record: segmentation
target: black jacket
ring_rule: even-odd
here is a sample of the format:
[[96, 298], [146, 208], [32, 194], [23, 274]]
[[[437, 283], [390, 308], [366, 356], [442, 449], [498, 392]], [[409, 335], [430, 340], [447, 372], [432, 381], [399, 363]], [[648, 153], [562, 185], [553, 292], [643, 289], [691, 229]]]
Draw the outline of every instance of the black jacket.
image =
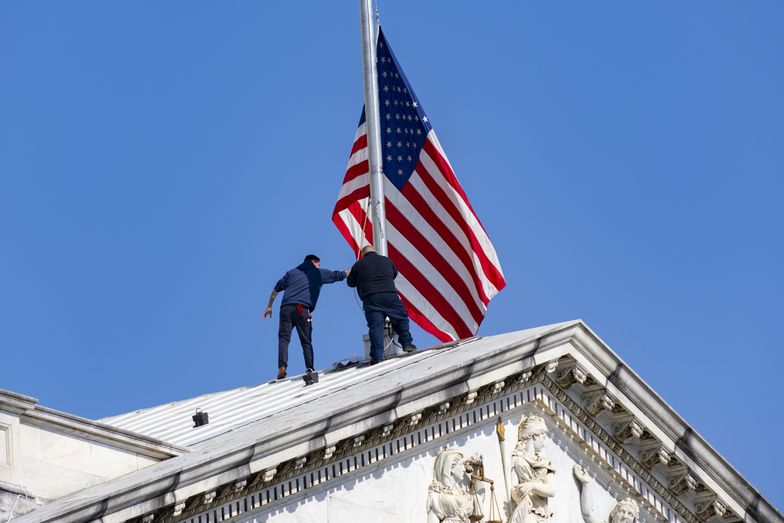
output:
[[378, 293], [397, 292], [394, 284], [394, 280], [398, 272], [392, 261], [388, 258], [373, 252], [369, 252], [360, 260], [354, 264], [347, 279], [348, 286], [353, 287], [357, 287], [360, 298], [364, 298], [369, 295]]

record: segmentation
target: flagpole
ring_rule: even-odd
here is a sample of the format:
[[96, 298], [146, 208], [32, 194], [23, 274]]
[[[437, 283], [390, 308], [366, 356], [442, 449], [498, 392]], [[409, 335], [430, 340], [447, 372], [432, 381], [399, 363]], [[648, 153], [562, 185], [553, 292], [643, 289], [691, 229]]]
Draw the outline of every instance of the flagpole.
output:
[[376, 50], [377, 28], [373, 15], [373, 0], [360, 0], [361, 31], [364, 80], [365, 114], [368, 144], [370, 184], [370, 211], [373, 228], [373, 244], [377, 252], [383, 255], [387, 255], [387, 245], [385, 229], [386, 220], [384, 199], [382, 151], [379, 111], [378, 85], [376, 63]]

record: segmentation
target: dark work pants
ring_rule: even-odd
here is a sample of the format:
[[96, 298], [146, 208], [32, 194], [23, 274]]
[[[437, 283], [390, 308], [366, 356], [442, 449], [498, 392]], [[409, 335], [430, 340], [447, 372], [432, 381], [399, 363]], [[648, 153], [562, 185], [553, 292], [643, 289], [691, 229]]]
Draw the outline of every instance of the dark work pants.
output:
[[404, 347], [411, 344], [412, 337], [409, 331], [409, 322], [407, 313], [397, 293], [382, 293], [372, 294], [363, 298], [363, 307], [369, 330], [370, 346], [370, 356], [372, 361], [379, 361], [383, 358], [384, 346], [384, 328], [385, 318], [389, 318], [393, 329], [398, 336], [400, 344]]
[[302, 307], [302, 313], [299, 312], [296, 305], [285, 305], [280, 307], [279, 332], [278, 331], [279, 343], [278, 349], [279, 357], [279, 367], [287, 367], [288, 361], [288, 350], [291, 336], [292, 328], [296, 328], [302, 347], [306, 368], [310, 369], [314, 369], [314, 359], [311, 339], [312, 331], [311, 313], [306, 307]]

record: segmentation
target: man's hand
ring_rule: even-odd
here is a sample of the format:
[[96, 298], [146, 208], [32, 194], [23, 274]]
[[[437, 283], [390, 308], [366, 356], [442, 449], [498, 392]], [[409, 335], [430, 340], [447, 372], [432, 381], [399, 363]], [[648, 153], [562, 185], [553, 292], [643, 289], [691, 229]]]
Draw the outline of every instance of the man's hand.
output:
[[263, 316], [264, 318], [271, 317], [272, 317], [272, 309], [271, 307], [267, 307], [264, 311]]
[[346, 276], [349, 276], [351, 271], [351, 268], [347, 269], [344, 272]]

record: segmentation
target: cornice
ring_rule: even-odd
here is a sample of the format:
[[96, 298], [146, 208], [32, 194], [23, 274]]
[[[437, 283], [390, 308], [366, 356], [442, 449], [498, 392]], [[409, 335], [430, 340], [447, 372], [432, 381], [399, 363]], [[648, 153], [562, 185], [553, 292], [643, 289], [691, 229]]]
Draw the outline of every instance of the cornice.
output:
[[[744, 492], [722, 486], [715, 492], [701, 463], [709, 463], [706, 449], [697, 449], [698, 462], [679, 450], [681, 440], [668, 437], [682, 420], [631, 371], [581, 322], [562, 324], [531, 339], [519, 339], [500, 347], [491, 347], [436, 376], [392, 389], [370, 393], [363, 404], [333, 410], [327, 418], [312, 404], [303, 406], [299, 413], [288, 412], [266, 421], [264, 436], [259, 437], [251, 425], [231, 436], [194, 449], [191, 453], [88, 490], [63, 501], [58, 510], [38, 509], [41, 518], [18, 521], [73, 521], [92, 519], [107, 523], [111, 521], [184, 521], [186, 516], [249, 499], [248, 496], [362, 452], [416, 432], [419, 427], [461, 415], [493, 402], [497, 398], [537, 384], [578, 420], [655, 492], [684, 522], [695, 523], [708, 520], [726, 522], [738, 521], [784, 523], [784, 519], [757, 493], [757, 505], [771, 508], [763, 517], [743, 506]], [[333, 404], [340, 404], [339, 396], [332, 396]]]
[[[551, 377], [558, 367], [548, 363], [455, 397], [449, 401], [429, 408], [376, 429], [346, 439], [333, 446], [320, 449], [287, 461], [239, 481], [224, 485], [147, 516], [147, 521], [167, 523], [197, 521], [199, 516], [214, 518], [227, 514], [234, 517], [262, 509], [270, 509], [274, 503], [290, 502], [291, 495], [307, 495], [309, 488], [321, 487], [322, 483], [308, 482], [308, 476], [328, 476], [329, 465], [361, 460], [361, 466], [325, 481], [346, 481], [349, 473], [362, 474], [364, 467], [378, 466], [365, 456], [394, 443], [400, 449], [400, 440], [405, 441], [403, 451], [383, 455], [383, 459], [399, 459], [425, 445], [433, 445], [433, 439], [427, 439], [430, 432], [438, 432], [434, 439], [449, 440], [495, 420], [521, 414], [523, 408], [534, 408], [549, 417], [550, 422], [571, 438], [580, 441], [585, 454], [611, 473], [628, 492], [635, 493], [641, 504], [659, 519], [677, 523], [703, 523], [672, 492], [653, 475], [585, 410], [576, 403]], [[589, 432], [580, 433], [572, 422], [564, 422], [566, 411], [580, 421]], [[604, 452], [597, 451], [588, 434], [600, 440], [606, 447]], [[618, 460], [631, 470], [636, 478], [620, 468]], [[448, 432], [441, 432], [444, 425], [457, 428]], [[642, 483], [647, 486], [644, 494], [639, 490]], [[133, 521], [145, 522], [144, 516]]]
[[39, 405], [36, 398], [0, 389], [0, 409], [19, 417], [20, 421], [29, 424], [75, 436], [132, 452], [158, 460], [164, 460], [187, 453], [188, 449], [129, 431]]
[[573, 342], [583, 356], [587, 358], [601, 370], [600, 376], [604, 376], [607, 386], [619, 391], [625, 398], [626, 404], [640, 410], [655, 425], [655, 429], [664, 433], [673, 454], [681, 461], [689, 461], [693, 469], [699, 469], [707, 482], [728, 494], [738, 506], [738, 514], [746, 514], [755, 521], [766, 522], [784, 522], [784, 517], [755, 489], [700, 435], [636, 373], [585, 324], [581, 324], [580, 328], [574, 329]]
[[[303, 492], [307, 489], [307, 477], [331, 465], [362, 456], [368, 449], [376, 449], [408, 437], [421, 439], [421, 427], [432, 427], [444, 421], [453, 423], [465, 415], [474, 415], [474, 424], [467, 417], [465, 430], [471, 430], [497, 416], [504, 417], [524, 405], [515, 401], [511, 409], [504, 407], [517, 392], [526, 391], [530, 402], [550, 418], [551, 422], [573, 439], [580, 442], [584, 452], [612, 475], [629, 493], [635, 493], [641, 505], [661, 519], [673, 522], [702, 523], [712, 516], [702, 505], [711, 506], [718, 498], [703, 489], [702, 497], [711, 503], [695, 504], [690, 509], [679, 497], [685, 494], [681, 488], [677, 491], [662, 482], [614, 435], [609, 432], [592, 414], [572, 398], [558, 382], [573, 384], [564, 374], [589, 377], [566, 361], [553, 360], [507, 378], [458, 395], [447, 401], [369, 431], [346, 438], [338, 443], [289, 460], [245, 478], [190, 498], [154, 514], [154, 521], [169, 523], [190, 521], [199, 515], [227, 513], [235, 516], [258, 509], [270, 503], [288, 501], [289, 496]], [[589, 433], [607, 448], [601, 453], [585, 434], [576, 429], [573, 421], [565, 422], [567, 414], [579, 421]], [[722, 522], [742, 521], [734, 514], [723, 512]], [[443, 435], [444, 439], [457, 437], [458, 431]], [[701, 517], [694, 507], [702, 508], [707, 517]], [[372, 466], [370, 461], [362, 457], [362, 466]], [[645, 494], [640, 489], [641, 483], [646, 485]], [[342, 475], [331, 480], [345, 481]], [[477, 408], [481, 414], [478, 423], [476, 419]], [[645, 440], [644, 445], [650, 445], [652, 440]]]

